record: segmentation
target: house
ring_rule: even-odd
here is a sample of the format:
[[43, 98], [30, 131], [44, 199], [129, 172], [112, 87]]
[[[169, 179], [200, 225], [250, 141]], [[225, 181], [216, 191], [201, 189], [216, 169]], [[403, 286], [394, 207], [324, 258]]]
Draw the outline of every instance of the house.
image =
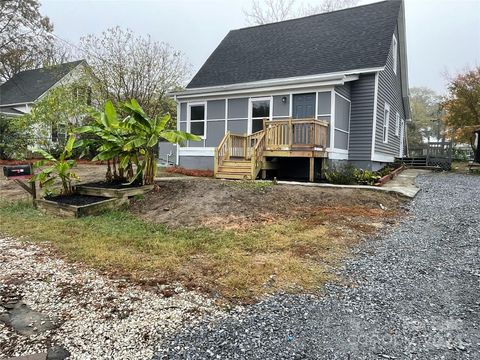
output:
[[290, 178], [304, 177], [312, 181], [321, 174], [321, 169], [338, 166], [349, 163], [361, 168], [377, 170], [403, 155], [405, 121], [410, 117], [404, 9], [403, 1], [385, 1], [327, 13], [230, 31], [184, 90], [172, 94], [178, 105], [178, 129], [201, 136], [201, 141], [189, 143], [177, 148], [177, 165], [187, 168], [212, 169], [219, 178], [254, 178], [273, 169], [279, 177]]
[[[88, 67], [86, 60], [77, 60], [79, 61], [70, 62], [52, 66], [19, 72], [6, 82], [0, 85], [0, 115], [8, 117], [14, 117], [23, 115], [31, 112], [32, 107], [38, 101], [47, 95], [50, 90], [58, 86], [73, 83], [83, 76]], [[56, 130], [52, 129], [51, 133], [53, 142], [57, 140], [58, 134]]]

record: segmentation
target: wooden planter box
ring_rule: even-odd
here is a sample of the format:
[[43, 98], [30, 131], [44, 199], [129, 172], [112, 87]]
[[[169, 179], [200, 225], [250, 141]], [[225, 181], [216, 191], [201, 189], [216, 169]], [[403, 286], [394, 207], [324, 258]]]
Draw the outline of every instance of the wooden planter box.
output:
[[154, 189], [154, 185], [147, 185], [136, 187], [118, 188], [96, 187], [93, 185], [84, 184], [86, 185], [77, 185], [74, 190], [79, 194], [84, 195], [97, 196], [111, 198], [126, 198], [138, 195], [142, 195]]
[[36, 199], [35, 203], [38, 209], [45, 213], [63, 217], [80, 217], [92, 215], [95, 215], [106, 210], [116, 209], [128, 202], [128, 198], [110, 198], [94, 203], [79, 206], [61, 203], [49, 200], [41, 199]]
[[384, 185], [391, 180], [396, 176], [406, 169], [406, 167], [407, 166], [403, 165], [398, 168], [394, 170], [389, 174], [386, 175], [380, 179], [378, 181], [375, 185], [378, 186], [382, 186]]

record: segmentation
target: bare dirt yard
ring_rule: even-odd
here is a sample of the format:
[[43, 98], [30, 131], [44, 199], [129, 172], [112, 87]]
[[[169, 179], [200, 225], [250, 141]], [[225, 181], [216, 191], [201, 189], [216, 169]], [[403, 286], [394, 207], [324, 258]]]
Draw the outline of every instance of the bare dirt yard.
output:
[[375, 223], [386, 217], [393, 217], [406, 201], [399, 197], [379, 192], [353, 189], [327, 188], [315, 188], [296, 185], [273, 185], [269, 182], [227, 181], [196, 178], [183, 179], [158, 182], [157, 189], [134, 203], [131, 210], [134, 214], [150, 222], [161, 223], [171, 226], [205, 226], [214, 228], [237, 229], [254, 226], [278, 223], [288, 220], [302, 220], [309, 221], [321, 214], [326, 219], [337, 218], [333, 221], [364, 217], [370, 224]]

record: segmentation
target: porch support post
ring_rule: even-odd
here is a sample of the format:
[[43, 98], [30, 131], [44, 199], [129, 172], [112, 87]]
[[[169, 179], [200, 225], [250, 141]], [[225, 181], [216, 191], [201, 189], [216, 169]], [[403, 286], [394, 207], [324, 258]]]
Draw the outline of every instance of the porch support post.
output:
[[314, 157], [310, 157], [309, 166], [309, 180], [310, 182], [314, 182], [315, 178], [314, 180], [314, 162], [315, 158]]
[[321, 179], [324, 180], [326, 178], [325, 175], [327, 167], [328, 162], [327, 157], [323, 157], [325, 158], [322, 158], [321, 171]]

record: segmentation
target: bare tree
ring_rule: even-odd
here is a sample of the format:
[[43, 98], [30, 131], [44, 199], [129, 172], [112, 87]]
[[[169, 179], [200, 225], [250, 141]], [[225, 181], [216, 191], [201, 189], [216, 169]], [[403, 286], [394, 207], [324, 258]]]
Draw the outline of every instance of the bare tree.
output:
[[40, 6], [38, 0], [0, 0], [0, 81], [6, 81], [16, 73], [23, 70], [33, 68], [42, 64], [43, 60], [43, 53], [44, 49], [49, 47], [52, 41], [51, 34], [53, 27], [48, 17], [41, 15], [39, 10]]
[[88, 35], [80, 39], [80, 49], [91, 68], [97, 80], [94, 90], [99, 100], [104, 101], [111, 99], [118, 103], [134, 97], [151, 116], [169, 110], [170, 101], [166, 96], [167, 92], [183, 84], [189, 72], [190, 68], [183, 54], [166, 43], [152, 40], [150, 36], [137, 36], [129, 29], [124, 30], [117, 26], [104, 31], [101, 36]]
[[252, 0], [251, 10], [243, 10], [246, 17], [247, 21], [250, 25], [257, 25], [286, 20], [292, 17], [292, 15], [295, 11], [294, 4], [295, 6], [295, 0]]
[[251, 7], [252, 8], [243, 10], [247, 23], [251, 25], [258, 25], [286, 20], [298, 17], [311, 15], [328, 12], [350, 7], [357, 5], [359, 0], [321, 0], [318, 5], [312, 5], [299, 2], [296, 0], [252, 0]]

